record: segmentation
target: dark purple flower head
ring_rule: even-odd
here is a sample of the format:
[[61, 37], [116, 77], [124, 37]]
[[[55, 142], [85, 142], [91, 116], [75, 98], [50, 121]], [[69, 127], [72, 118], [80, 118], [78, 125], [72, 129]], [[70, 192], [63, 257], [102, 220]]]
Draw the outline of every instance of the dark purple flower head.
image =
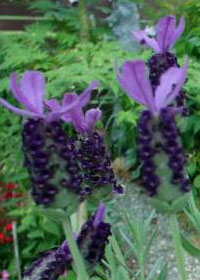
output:
[[17, 79], [17, 75], [14, 73], [11, 74], [10, 81], [10, 87], [13, 94], [16, 99], [22, 104], [23, 104], [26, 109], [20, 109], [12, 105], [0, 97], [0, 104], [15, 113], [23, 116], [27, 116], [31, 118], [36, 118], [45, 119], [51, 121], [58, 118], [72, 108], [77, 102], [70, 103], [69, 105], [64, 108], [56, 108], [50, 113], [44, 113], [44, 103], [45, 85], [45, 81], [44, 77], [41, 72], [35, 71], [27, 71], [23, 76], [21, 81], [21, 85], [18, 84]]
[[[100, 204], [96, 212], [92, 217], [92, 218], [85, 223], [76, 239], [77, 244], [84, 258], [87, 269], [91, 271], [97, 263], [101, 261], [104, 256], [105, 247], [108, 242], [108, 238], [111, 233], [109, 224], [104, 222], [105, 218], [105, 206], [102, 204]], [[40, 256], [24, 273], [23, 280], [57, 280], [60, 275], [67, 269], [70, 268], [73, 260], [70, 251], [67, 240], [66, 242], [65, 240], [59, 248], [54, 248], [40, 255]]]
[[39, 258], [24, 272], [23, 276], [23, 280], [57, 280], [60, 275], [71, 265], [72, 259], [70, 251], [68, 245], [67, 241], [64, 241], [62, 245], [58, 248], [55, 248], [41, 254]]
[[104, 256], [105, 247], [108, 242], [108, 238], [111, 233], [110, 226], [109, 224], [104, 222], [105, 216], [105, 206], [101, 203], [98, 208], [98, 209], [95, 214], [88, 222], [84, 224], [79, 235], [77, 239], [77, 243], [89, 269], [93, 268], [96, 264], [100, 262]]
[[180, 21], [177, 27], [176, 26], [176, 20], [175, 16], [168, 16], [161, 18], [158, 22], [156, 27], [157, 35], [156, 39], [152, 38], [150, 38], [147, 34], [145, 30], [137, 31], [133, 32], [134, 37], [143, 44], [145, 44], [152, 48], [157, 53], [161, 53], [161, 54], [165, 53], [170, 50], [181, 35], [184, 29], [185, 24], [184, 19], [184, 17], [181, 17]]
[[63, 108], [63, 110], [76, 102], [77, 102], [75, 106], [65, 114], [61, 117], [62, 120], [69, 123], [73, 123], [72, 124], [77, 132], [83, 135], [87, 135], [91, 133], [96, 123], [101, 117], [101, 111], [99, 108], [95, 109], [91, 109], [89, 110], [84, 114], [83, 110], [82, 108], [87, 105], [90, 100], [90, 95], [91, 91], [97, 87], [98, 87], [98, 83], [97, 81], [93, 81], [85, 91], [79, 96], [75, 93], [71, 93], [65, 94], [65, 95], [60, 106], [56, 99], [54, 99], [46, 101], [46, 105], [51, 109], [53, 110]]
[[[121, 86], [128, 95], [139, 103], [144, 106], [154, 115], [159, 115], [161, 110], [171, 104], [176, 96], [178, 95], [183, 84], [186, 78], [187, 67], [187, 63], [182, 67], [172, 67], [165, 72], [161, 77], [160, 84], [156, 89], [155, 94], [153, 92], [148, 76], [147, 70], [144, 62], [140, 60], [136, 60], [134, 61], [127, 61], [123, 64], [122, 69], [122, 73], [119, 72], [117, 68], [116, 72], [117, 78]], [[176, 108], [171, 108], [172, 112], [176, 112]]]

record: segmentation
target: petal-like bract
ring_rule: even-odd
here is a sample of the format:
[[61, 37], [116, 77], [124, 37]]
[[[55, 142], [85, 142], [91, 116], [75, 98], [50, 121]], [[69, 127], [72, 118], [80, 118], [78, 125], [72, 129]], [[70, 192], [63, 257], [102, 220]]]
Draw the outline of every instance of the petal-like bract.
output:
[[101, 110], [97, 108], [98, 109], [91, 109], [86, 112], [85, 116], [85, 120], [86, 126], [88, 131], [92, 131], [95, 125], [98, 121], [101, 118], [102, 114]]
[[140, 43], [145, 44], [152, 48], [156, 53], [164, 53], [168, 51], [174, 44], [179, 38], [183, 31], [185, 26], [184, 17], [181, 17], [180, 21], [177, 27], [176, 26], [176, 20], [175, 16], [168, 16], [161, 18], [158, 22], [156, 28], [157, 33], [157, 37], [156, 39], [149, 37], [145, 30], [135, 31], [133, 33], [134, 36]]
[[142, 30], [138, 31], [133, 31], [132, 34], [134, 35], [135, 39], [137, 39], [141, 44], [145, 44], [150, 47], [157, 53], [161, 52], [160, 51], [160, 48], [157, 42], [154, 38], [151, 38], [147, 35], [145, 30]]
[[157, 111], [159, 111], [163, 108], [168, 106], [168, 105], [172, 103], [175, 98], [179, 93], [181, 88], [183, 85], [186, 78], [187, 67], [187, 63], [186, 62], [184, 66], [180, 68], [176, 67], [172, 67], [167, 71], [161, 77], [160, 85], [157, 88], [155, 94], [155, 103]]
[[122, 69], [122, 74], [121, 74], [117, 71], [116, 75], [119, 82], [121, 86], [130, 97], [134, 99], [139, 103], [145, 106], [152, 112], [156, 111], [155, 110], [153, 95], [152, 89], [149, 81], [147, 77], [147, 73], [145, 64], [143, 61], [139, 60], [134, 60], [136, 61], [127, 61], [123, 64]]

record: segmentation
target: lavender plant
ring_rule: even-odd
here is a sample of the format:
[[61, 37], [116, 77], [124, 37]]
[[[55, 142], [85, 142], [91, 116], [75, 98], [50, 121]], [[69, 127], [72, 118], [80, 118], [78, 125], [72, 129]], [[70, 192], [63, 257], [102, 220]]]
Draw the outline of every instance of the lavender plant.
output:
[[174, 239], [175, 251], [177, 258], [177, 262], [182, 279], [186, 280], [182, 247], [175, 213], [183, 208], [186, 204], [189, 197], [186, 193], [190, 191], [189, 183], [184, 168], [185, 160], [177, 126], [176, 127], [175, 116], [180, 110], [170, 105], [179, 93], [186, 79], [187, 63], [181, 67], [171, 67], [161, 76], [159, 85], [153, 90], [144, 62], [140, 60], [134, 61], [126, 61], [122, 67], [122, 74], [117, 68], [116, 73], [118, 81], [126, 93], [140, 104], [148, 109], [142, 112], [138, 124], [138, 152], [142, 166], [142, 178], [144, 187], [152, 198], [152, 202], [157, 209], [161, 212], [171, 214], [172, 235]]
[[[43, 75], [39, 72], [33, 71], [29, 71], [24, 74], [21, 83], [21, 87], [17, 82], [17, 78], [16, 74], [11, 74], [11, 79], [10, 86], [15, 98], [25, 106], [26, 110], [16, 108], [1, 98], [0, 103], [7, 108], [17, 114], [28, 117], [28, 118], [23, 124], [22, 138], [23, 142], [22, 148], [25, 160], [25, 165], [28, 169], [32, 186], [32, 195], [36, 204], [50, 207], [63, 208], [68, 216], [76, 210], [83, 191], [81, 185], [82, 181], [82, 177], [77, 160], [77, 149], [74, 140], [67, 136], [62, 127], [62, 124], [59, 118], [68, 111], [72, 110], [73, 106], [77, 103], [78, 107], [88, 99], [91, 91], [99, 84], [95, 81], [75, 100], [66, 104], [66, 106], [61, 108], [55, 108], [51, 112], [45, 111], [43, 96], [45, 92], [45, 81]], [[63, 195], [65, 196], [65, 201], [61, 202]], [[71, 95], [67, 95], [68, 100]]]
[[[87, 102], [80, 105], [76, 104], [73, 109], [66, 113], [61, 118], [64, 122], [71, 123], [78, 135], [78, 140], [79, 144], [78, 155], [83, 176], [84, 183], [86, 184], [85, 192], [83, 194], [85, 197], [85, 194], [90, 201], [108, 200], [112, 197], [112, 193], [116, 193], [120, 194], [123, 193], [123, 189], [116, 179], [111, 164], [111, 159], [107, 151], [102, 137], [95, 128], [96, 123], [98, 122], [101, 117], [102, 113], [99, 108], [87, 110], [84, 115], [82, 107], [88, 104], [89, 99]], [[56, 100], [48, 100], [47, 105], [53, 110], [55, 105], [58, 108], [63, 108], [68, 104], [75, 101], [78, 98], [76, 94], [70, 94], [70, 100], [68, 99], [69, 95], [63, 98], [65, 99], [61, 106], [60, 106]]]
[[[156, 32], [157, 34], [156, 39], [148, 36], [145, 30], [137, 31], [132, 32], [134, 36], [141, 44], [145, 44], [154, 50], [156, 54], [153, 54], [151, 58], [149, 59], [147, 63], [149, 70], [149, 79], [151, 83], [153, 92], [157, 89], [156, 88], [160, 83], [160, 79], [162, 74], [171, 67], [179, 67], [176, 55], [171, 52], [171, 49], [175, 43], [180, 37], [184, 30], [185, 24], [184, 17], [181, 18], [177, 27], [176, 26], [176, 20], [175, 16], [165, 16], [158, 21], [156, 28]], [[186, 95], [185, 90], [181, 89], [176, 97], [176, 103], [179, 108], [185, 105], [185, 101]], [[182, 108], [182, 112], [183, 116], [187, 116], [188, 112], [187, 108]]]
[[[108, 237], [111, 235], [110, 226], [109, 224], [104, 222], [105, 216], [105, 206], [102, 204], [100, 204], [96, 212], [83, 226], [79, 234], [76, 238], [77, 244], [84, 258], [87, 269], [90, 274], [96, 265], [101, 262], [104, 257], [104, 251], [105, 247], [108, 242]], [[24, 273], [24, 280], [43, 280], [47, 279], [56, 280], [65, 270], [70, 268], [72, 264], [73, 260], [67, 241], [64, 241], [60, 247], [52, 249], [42, 254]]]

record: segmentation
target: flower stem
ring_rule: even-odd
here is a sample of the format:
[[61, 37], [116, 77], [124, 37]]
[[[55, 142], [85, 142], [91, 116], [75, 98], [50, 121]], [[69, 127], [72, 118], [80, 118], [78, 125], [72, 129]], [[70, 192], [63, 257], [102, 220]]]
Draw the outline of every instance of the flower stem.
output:
[[78, 230], [79, 232], [81, 228], [84, 223], [86, 222], [87, 218], [87, 204], [85, 200], [84, 202], [83, 202], [79, 205], [78, 214]]
[[71, 227], [70, 218], [63, 221], [63, 227], [67, 241], [68, 241], [69, 246], [73, 259], [74, 262], [77, 275], [77, 280], [88, 280], [89, 278], [87, 274], [83, 259], [81, 254], [74, 239]]
[[185, 268], [184, 259], [184, 252], [182, 247], [180, 235], [179, 231], [179, 227], [176, 214], [172, 214], [170, 217], [170, 219], [172, 234], [174, 243], [174, 247], [176, 259], [177, 265], [180, 273], [181, 279], [182, 280], [187, 280]]
[[80, 27], [80, 38], [82, 42], [88, 42], [90, 38], [89, 23], [87, 13], [87, 1], [85, 0], [79, 0], [79, 11]]
[[20, 261], [19, 252], [18, 240], [17, 235], [17, 225], [16, 221], [13, 221], [12, 224], [12, 229], [13, 241], [14, 249], [15, 261], [16, 267], [18, 278], [18, 280], [22, 280], [21, 271]]

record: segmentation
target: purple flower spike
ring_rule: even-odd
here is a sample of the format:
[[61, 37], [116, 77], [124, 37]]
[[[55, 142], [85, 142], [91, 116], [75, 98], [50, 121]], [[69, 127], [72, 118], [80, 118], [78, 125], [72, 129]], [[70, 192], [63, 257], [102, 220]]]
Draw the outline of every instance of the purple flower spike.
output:
[[184, 17], [181, 17], [180, 21], [177, 27], [176, 26], [176, 20], [175, 16], [167, 16], [165, 17], [160, 19], [157, 24], [156, 28], [157, 34], [157, 38], [155, 39], [148, 37], [148, 36], [144, 30], [138, 31], [133, 32], [134, 37], [138, 40], [143, 44], [145, 44], [152, 48], [153, 48], [156, 53], [165, 53], [170, 49], [172, 48], [174, 44], [178, 39], [181, 35], [184, 29], [185, 25]]
[[147, 107], [150, 112], [155, 115], [159, 114], [162, 108], [166, 107], [173, 102], [174, 98], [178, 95], [183, 84], [186, 78], [187, 66], [187, 61], [184, 66], [179, 68], [177, 67], [172, 67], [164, 73], [161, 77], [160, 85], [157, 88], [154, 95], [152, 89], [151, 84], [149, 80], [144, 62], [140, 60], [134, 61], [127, 61], [123, 64], [122, 69], [121, 75], [117, 69], [116, 74], [118, 80], [121, 86], [130, 97], [134, 99], [139, 103]]
[[[72, 108], [76, 104], [76, 100], [75, 100], [63, 108], [60, 108], [56, 102], [56, 100], [51, 101], [51, 105], [53, 108], [53, 112], [44, 114], [44, 104], [45, 85], [45, 81], [44, 77], [41, 72], [35, 71], [26, 71], [21, 80], [20, 86], [17, 81], [17, 75], [14, 73], [11, 74], [10, 81], [10, 87], [13, 94], [18, 101], [23, 104], [26, 109], [20, 109], [10, 104], [6, 101], [0, 97], [0, 104], [15, 113], [23, 116], [27, 116], [33, 118], [45, 118], [48, 122], [58, 118]], [[84, 96], [88, 95], [87, 91]]]

